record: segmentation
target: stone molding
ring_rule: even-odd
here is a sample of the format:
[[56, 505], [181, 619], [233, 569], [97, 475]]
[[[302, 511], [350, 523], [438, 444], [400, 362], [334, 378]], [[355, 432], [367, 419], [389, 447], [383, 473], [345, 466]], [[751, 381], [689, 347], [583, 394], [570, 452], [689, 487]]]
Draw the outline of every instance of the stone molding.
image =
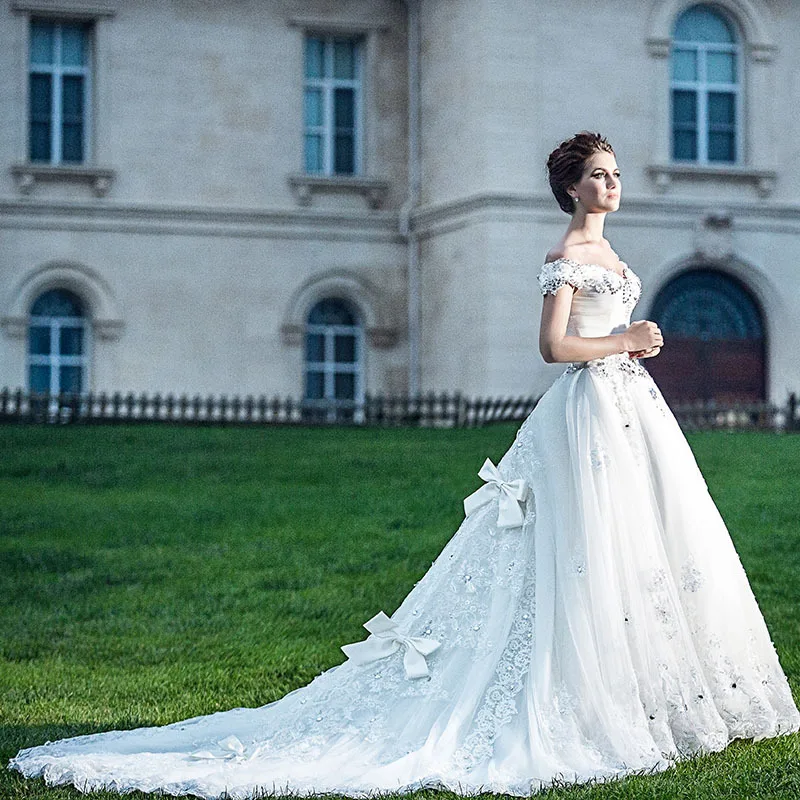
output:
[[347, 20], [317, 16], [293, 15], [287, 19], [287, 25], [305, 30], [322, 32], [330, 34], [366, 34], [374, 32], [382, 32], [390, 29], [390, 23], [381, 21]]
[[384, 180], [362, 176], [338, 175], [324, 175], [297, 173], [288, 176], [288, 182], [300, 206], [311, 206], [314, 193], [342, 193], [361, 194], [365, 199], [369, 209], [379, 209], [382, 205], [388, 192], [389, 186], [388, 182]]
[[37, 183], [50, 182], [63, 182], [88, 184], [96, 197], [104, 197], [110, 189], [116, 173], [112, 169], [87, 165], [66, 165], [34, 164], [12, 164], [11, 171], [20, 193], [26, 195], [33, 193]]
[[685, 163], [674, 162], [667, 164], [651, 164], [646, 167], [649, 174], [654, 178], [657, 191], [662, 193], [669, 189], [675, 179], [689, 179], [698, 178], [746, 183], [754, 185], [760, 197], [768, 197], [773, 190], [777, 175], [776, 170], [751, 168], [746, 166]]
[[11, 7], [12, 11], [20, 13], [38, 14], [55, 17], [92, 18], [115, 15], [117, 11], [117, 4], [111, 0], [94, 0], [94, 2], [83, 2], [79, 0], [12, 0]]

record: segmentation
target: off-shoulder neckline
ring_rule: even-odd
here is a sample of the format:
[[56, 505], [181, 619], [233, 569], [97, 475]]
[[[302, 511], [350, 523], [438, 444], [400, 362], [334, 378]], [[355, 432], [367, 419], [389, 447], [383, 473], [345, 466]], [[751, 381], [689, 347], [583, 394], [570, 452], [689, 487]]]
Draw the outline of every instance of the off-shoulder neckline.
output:
[[628, 265], [624, 262], [620, 260], [620, 263], [623, 264], [623, 272], [620, 273], [613, 269], [596, 263], [583, 263], [567, 257], [560, 257], [551, 261], [545, 261], [544, 266], [557, 263], [563, 261], [579, 267], [596, 267], [604, 271], [612, 273], [622, 280], [627, 279], [629, 274], [631, 271]]

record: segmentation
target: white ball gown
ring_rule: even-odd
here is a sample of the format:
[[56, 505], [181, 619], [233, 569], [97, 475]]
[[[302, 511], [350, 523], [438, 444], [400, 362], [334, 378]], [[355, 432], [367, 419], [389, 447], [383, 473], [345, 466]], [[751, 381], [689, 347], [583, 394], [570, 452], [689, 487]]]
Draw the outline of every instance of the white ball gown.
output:
[[[684, 437], [655, 383], [641, 364], [623, 354], [568, 365], [520, 427], [515, 441], [495, 467], [487, 458], [479, 474], [486, 482], [465, 500], [465, 519], [426, 573], [390, 618], [378, 609], [362, 642], [342, 646], [349, 658], [276, 701], [256, 709], [239, 708], [163, 726], [82, 736], [23, 749], [9, 766], [53, 784], [72, 783], [81, 789], [144, 790], [209, 798], [324, 793], [363, 797], [380, 792], [436, 787], [467, 795], [486, 791], [524, 796], [553, 782], [582, 781], [664, 769], [684, 757], [725, 748], [734, 737], [761, 739], [799, 730], [800, 716], [737, 553]], [[630, 267], [622, 275], [601, 266], [561, 259], [544, 265], [538, 278], [543, 293], [571, 283], [575, 288], [567, 333], [592, 337], [625, 330], [642, 287]]]

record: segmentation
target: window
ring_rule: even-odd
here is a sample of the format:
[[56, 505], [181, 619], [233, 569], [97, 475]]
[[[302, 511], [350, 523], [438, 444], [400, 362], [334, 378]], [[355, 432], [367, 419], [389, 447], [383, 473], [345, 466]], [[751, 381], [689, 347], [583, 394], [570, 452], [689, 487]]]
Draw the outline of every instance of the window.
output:
[[347, 175], [361, 173], [362, 116], [362, 45], [360, 39], [310, 35], [305, 38], [304, 141], [304, 163], [306, 173]]
[[719, 13], [706, 5], [694, 5], [681, 14], [674, 26], [671, 65], [672, 156], [675, 160], [702, 163], [735, 163], [740, 160], [739, 123], [741, 112], [740, 69], [741, 55], [736, 33], [730, 22]]
[[29, 386], [30, 392], [69, 393], [81, 393], [86, 386], [87, 348], [87, 322], [82, 303], [76, 295], [69, 291], [57, 289], [46, 291], [38, 297], [31, 308], [28, 343]]
[[327, 298], [318, 302], [310, 311], [306, 328], [305, 385], [304, 395], [307, 408], [322, 414], [329, 420], [353, 420], [355, 407], [362, 399], [362, 372], [363, 330], [347, 302], [337, 298]]
[[91, 53], [91, 24], [79, 22], [60, 22], [32, 19], [30, 25], [29, 107], [29, 161], [51, 164], [81, 164], [87, 160], [88, 148]]

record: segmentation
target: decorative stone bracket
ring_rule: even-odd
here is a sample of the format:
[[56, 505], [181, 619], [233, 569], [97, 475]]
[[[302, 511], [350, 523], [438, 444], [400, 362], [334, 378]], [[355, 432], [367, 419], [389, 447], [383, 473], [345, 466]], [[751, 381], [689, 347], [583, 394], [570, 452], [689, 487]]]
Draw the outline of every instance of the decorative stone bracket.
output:
[[389, 182], [380, 179], [361, 176], [339, 175], [322, 175], [297, 173], [288, 176], [288, 181], [300, 205], [307, 206], [311, 205], [314, 193], [353, 193], [363, 195], [370, 209], [377, 209], [381, 207], [388, 192]]
[[727, 165], [680, 163], [652, 164], [647, 166], [647, 170], [654, 179], [656, 187], [659, 192], [666, 192], [675, 179], [708, 179], [753, 184], [761, 197], [767, 197], [772, 192], [777, 175], [773, 170]]
[[115, 176], [114, 171], [107, 168], [79, 165], [74, 166], [39, 164], [19, 164], [11, 166], [11, 171], [20, 193], [27, 195], [32, 193], [37, 183], [50, 182], [64, 182], [88, 184], [96, 197], [104, 197], [110, 189]]

